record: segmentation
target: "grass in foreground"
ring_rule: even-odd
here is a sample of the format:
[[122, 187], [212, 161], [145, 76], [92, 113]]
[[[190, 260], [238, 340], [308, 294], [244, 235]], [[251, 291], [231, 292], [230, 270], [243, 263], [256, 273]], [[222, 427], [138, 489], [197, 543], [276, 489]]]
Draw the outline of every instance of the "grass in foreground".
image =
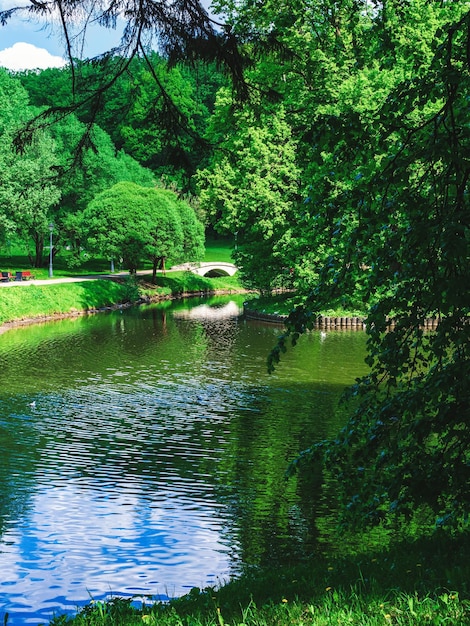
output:
[[470, 567], [468, 559], [470, 543], [468, 533], [454, 538], [442, 535], [413, 542], [406, 541], [386, 551], [329, 559], [319, 557], [295, 567], [278, 567], [245, 575], [217, 589], [210, 588], [202, 591], [195, 588], [187, 595], [167, 603], [145, 604], [137, 609], [130, 599], [113, 598], [108, 602], [91, 602], [75, 616], [60, 616], [51, 621], [53, 625], [93, 626], [151, 624], [162, 626], [326, 626], [337, 625], [376, 626], [393, 625], [444, 625], [461, 626], [470, 624]]
[[463, 626], [469, 624], [470, 614], [468, 603], [461, 600], [457, 594], [444, 593], [435, 597], [429, 596], [420, 599], [417, 595], [393, 594], [383, 602], [377, 598], [365, 596], [358, 590], [352, 589], [348, 592], [332, 591], [321, 600], [314, 600], [307, 602], [283, 600], [279, 603], [271, 602], [259, 607], [253, 600], [246, 606], [241, 606], [233, 615], [225, 614], [216, 604], [216, 596], [212, 597], [213, 608], [207, 616], [197, 613], [192, 616], [180, 614], [176, 606], [145, 607], [141, 610], [134, 609], [129, 600], [118, 599], [112, 600], [108, 603], [95, 603], [88, 606], [75, 619], [57, 618], [50, 623], [56, 626], [67, 624], [78, 626], [104, 626], [111, 625], [134, 626], [145, 624], [152, 624], [156, 626], [337, 626], [383, 626], [389, 624], [408, 626], [441, 625]]

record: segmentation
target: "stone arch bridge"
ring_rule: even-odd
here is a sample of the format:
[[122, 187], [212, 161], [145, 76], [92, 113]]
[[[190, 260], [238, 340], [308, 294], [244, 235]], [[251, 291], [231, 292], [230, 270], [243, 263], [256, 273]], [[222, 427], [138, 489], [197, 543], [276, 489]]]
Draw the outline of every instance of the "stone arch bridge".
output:
[[236, 272], [238, 268], [234, 264], [225, 262], [202, 262], [198, 263], [187, 263], [175, 266], [172, 266], [171, 270], [189, 271], [200, 276], [214, 277], [219, 276], [233, 276]]

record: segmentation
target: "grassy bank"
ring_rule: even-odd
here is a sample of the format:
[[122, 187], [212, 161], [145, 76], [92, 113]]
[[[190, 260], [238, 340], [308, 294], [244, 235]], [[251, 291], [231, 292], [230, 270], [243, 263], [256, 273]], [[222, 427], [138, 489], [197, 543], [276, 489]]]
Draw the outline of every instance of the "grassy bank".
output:
[[31, 284], [5, 288], [0, 288], [0, 324], [12, 321], [47, 317], [59, 314], [65, 314], [103, 307], [122, 302], [125, 295], [124, 285], [107, 280], [100, 280], [92, 281], [88, 280], [80, 283], [60, 284], [52, 284], [45, 286], [39, 286]]
[[[271, 315], [281, 316], [289, 314], [296, 305], [301, 304], [302, 298], [293, 293], [285, 292], [267, 297], [259, 297], [253, 296], [247, 300], [246, 308]], [[321, 312], [323, 317], [365, 317], [366, 309], [347, 309], [339, 308], [326, 309]]]
[[206, 278], [186, 272], [174, 272], [164, 275], [159, 274], [155, 286], [150, 281], [150, 276], [139, 277], [136, 286], [125, 276], [118, 283], [114, 280], [87, 280], [72, 283], [43, 285], [26, 284], [0, 288], [0, 324], [20, 320], [50, 317], [52, 316], [72, 314], [83, 311], [89, 311], [137, 300], [142, 296], [154, 299], [172, 296], [179, 296], [187, 292], [203, 293], [213, 291], [236, 291], [241, 289], [236, 277]]
[[243, 289], [236, 276], [226, 276], [210, 278], [199, 276], [190, 272], [168, 272], [164, 275], [159, 273], [154, 286], [150, 281], [150, 276], [139, 278], [139, 287], [141, 294], [156, 297], [163, 295], [181, 295], [187, 293], [206, 293], [216, 291], [233, 292], [240, 291]]
[[93, 601], [75, 616], [60, 616], [51, 622], [55, 625], [70, 624], [74, 626], [119, 624], [128, 626], [145, 623], [161, 626], [309, 626], [354, 625], [358, 626], [411, 625], [449, 625], [458, 626], [470, 623], [470, 568], [468, 557], [470, 544], [468, 534], [452, 537], [441, 535], [414, 541], [405, 541], [381, 552], [367, 552], [347, 557], [318, 557], [300, 565], [289, 567], [275, 567], [243, 576], [217, 589], [193, 590], [185, 596], [167, 603], [146, 604], [137, 606], [129, 599], [113, 599], [106, 603]]
[[[53, 317], [53, 316], [93, 310], [138, 300], [142, 296], [153, 300], [174, 296], [178, 297], [186, 293], [231, 292], [242, 290], [237, 277], [204, 278], [187, 272], [168, 272], [164, 275], [159, 272], [155, 286], [151, 282], [151, 269], [149, 274], [138, 278], [137, 289], [126, 276], [115, 280], [89, 280], [64, 284], [55, 284], [52, 279], [48, 285], [43, 286], [24, 284], [6, 288], [0, 287], [0, 324], [20, 320]], [[91, 275], [110, 272], [109, 260], [96, 258], [91, 258], [77, 270], [71, 270], [67, 265], [65, 257], [59, 256], [54, 261], [54, 278], [80, 278], [80, 275]], [[0, 255], [0, 270], [14, 273], [18, 270], [31, 270], [35, 278], [41, 280], [48, 280], [48, 267], [31, 269], [28, 258], [18, 249], [13, 249]], [[224, 240], [208, 240], [206, 244], [205, 261], [216, 261], [231, 262], [231, 242]]]

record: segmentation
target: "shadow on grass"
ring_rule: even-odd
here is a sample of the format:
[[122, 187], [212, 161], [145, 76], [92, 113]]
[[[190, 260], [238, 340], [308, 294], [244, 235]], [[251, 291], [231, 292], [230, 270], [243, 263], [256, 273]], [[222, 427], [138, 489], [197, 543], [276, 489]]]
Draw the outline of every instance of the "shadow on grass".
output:
[[442, 532], [433, 536], [399, 542], [391, 548], [383, 551], [367, 552], [348, 557], [320, 556], [311, 558], [308, 562], [289, 567], [276, 566], [263, 570], [255, 569], [221, 587], [219, 590], [209, 589], [203, 591], [195, 590], [174, 602], [179, 615], [191, 615], [197, 607], [198, 612], [207, 607], [208, 612], [213, 609], [215, 599], [225, 618], [232, 619], [238, 614], [241, 606], [247, 606], [253, 601], [256, 606], [297, 600], [304, 602], [318, 601], [332, 591], [348, 594], [353, 589], [364, 597], [384, 599], [390, 595], [405, 594], [422, 598], [428, 596], [435, 597], [455, 593], [462, 599], [470, 599], [470, 534], [466, 532], [454, 537]]

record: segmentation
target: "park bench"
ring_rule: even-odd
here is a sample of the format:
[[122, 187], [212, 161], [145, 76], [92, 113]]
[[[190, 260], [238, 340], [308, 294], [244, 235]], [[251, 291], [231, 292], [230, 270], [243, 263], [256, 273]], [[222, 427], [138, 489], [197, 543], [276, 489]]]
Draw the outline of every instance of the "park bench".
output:
[[8, 282], [12, 280], [13, 278], [11, 273], [10, 272], [2, 271], [1, 274], [0, 281], [3, 282]]
[[31, 272], [31, 271], [27, 270], [29, 271], [17, 271], [16, 274], [15, 279], [16, 281], [20, 281], [34, 279], [34, 277]]

